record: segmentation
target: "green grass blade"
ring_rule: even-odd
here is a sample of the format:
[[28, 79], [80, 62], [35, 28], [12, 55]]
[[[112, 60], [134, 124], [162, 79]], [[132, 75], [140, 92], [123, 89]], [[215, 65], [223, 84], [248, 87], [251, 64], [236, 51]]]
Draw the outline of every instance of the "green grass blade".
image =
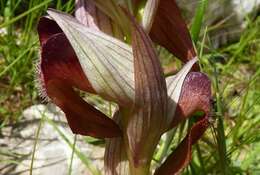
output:
[[31, 160], [30, 169], [30, 173], [28, 174], [33, 175], [33, 170], [34, 160], [36, 149], [36, 148], [38, 141], [40, 133], [41, 128], [44, 121], [44, 119], [45, 115], [43, 114], [41, 118], [40, 122], [38, 126], [38, 128], [36, 132], [35, 141], [33, 147], [32, 155]]
[[72, 168], [74, 155], [75, 151], [75, 147], [77, 139], [77, 135], [74, 135], [74, 138], [72, 152], [70, 162], [69, 169], [69, 173], [67, 174], [71, 175], [72, 173]]
[[1, 72], [0, 73], [0, 77], [2, 77], [11, 67], [12, 69], [12, 65], [13, 66], [27, 54], [34, 46], [38, 41], [34, 41], [36, 42], [32, 43], [32, 45], [26, 49], [25, 49], [21, 55], [18, 55], [20, 56], [16, 58], [12, 63], [5, 67], [5, 69]]
[[191, 35], [194, 43], [196, 43], [198, 40], [202, 25], [204, 17], [208, 2], [208, 0], [201, 0], [199, 4], [198, 5], [195, 16], [193, 20], [193, 22], [191, 28]]
[[51, 2], [51, 0], [47, 0], [37, 5], [21, 14], [15, 17], [0, 25], [0, 29], [1, 28], [5, 27], [19, 20], [29, 14], [35, 11]]

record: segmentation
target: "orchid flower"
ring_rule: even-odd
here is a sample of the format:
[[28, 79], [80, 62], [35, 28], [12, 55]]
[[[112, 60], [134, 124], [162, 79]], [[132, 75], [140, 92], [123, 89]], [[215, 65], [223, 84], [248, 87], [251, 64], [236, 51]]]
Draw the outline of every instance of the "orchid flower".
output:
[[[209, 78], [201, 72], [189, 72], [198, 60], [187, 28], [176, 3], [172, 0], [147, 0], [141, 22], [137, 22], [135, 16], [142, 1], [134, 0], [109, 0], [105, 1], [95, 0], [76, 0], [76, 6], [75, 17], [52, 9], [47, 10], [50, 17], [41, 17], [38, 26], [38, 30], [41, 48], [41, 57], [38, 76], [41, 84], [41, 93], [62, 109], [66, 116], [69, 125], [73, 133], [101, 138], [107, 138], [107, 142], [105, 154], [105, 175], [146, 175], [151, 173], [151, 162], [155, 150], [162, 135], [198, 111], [203, 111], [204, 115], [191, 127], [183, 141], [153, 173], [157, 175], [169, 175], [178, 173], [191, 161], [191, 147], [203, 134], [208, 126], [208, 118], [211, 106], [210, 101], [211, 94]], [[180, 71], [175, 75], [165, 78], [162, 68], [154, 47], [153, 42], [157, 43], [168, 50], [186, 63]], [[119, 107], [111, 119], [110, 118], [90, 104], [83, 100], [78, 94], [76, 88], [99, 96], [106, 100], [115, 102]]]

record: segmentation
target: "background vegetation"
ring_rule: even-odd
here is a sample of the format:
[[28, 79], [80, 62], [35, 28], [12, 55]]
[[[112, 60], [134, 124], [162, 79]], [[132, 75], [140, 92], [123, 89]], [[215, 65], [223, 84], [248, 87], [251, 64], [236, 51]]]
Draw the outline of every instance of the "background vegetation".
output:
[[[214, 109], [212, 112], [212, 124], [202, 139], [193, 148], [193, 158], [189, 167], [185, 169], [184, 174], [260, 174], [260, 108], [260, 17], [253, 17], [249, 15], [246, 19], [245, 28], [238, 40], [230, 42], [217, 49], [214, 48], [208, 33], [209, 26], [203, 29], [197, 43], [197, 49], [200, 54], [200, 63], [203, 71], [209, 75], [212, 81]], [[38, 37], [36, 31], [37, 22], [40, 16], [45, 14], [46, 8], [51, 7], [68, 12], [73, 12], [74, 1], [70, 0], [66, 1], [58, 0], [30, 0], [26, 1], [18, 0], [0, 0], [0, 138], [1, 136], [1, 130], [7, 126], [14, 125], [21, 120], [20, 114], [25, 108], [35, 104], [42, 103], [35, 86], [34, 76], [35, 72], [34, 68], [34, 64], [39, 58], [39, 46]], [[178, 128], [173, 141], [169, 146], [173, 149], [185, 134], [185, 130], [193, 121], [189, 121]], [[165, 51], [160, 51], [163, 63], [168, 66], [174, 64], [181, 65], [173, 57], [168, 55]], [[89, 168], [89, 161], [83, 161]], [[197, 32], [193, 25], [192, 31]], [[103, 141], [94, 143], [103, 144]], [[0, 155], [3, 151], [0, 146]], [[0, 164], [3, 161], [0, 156]], [[164, 144], [163, 140], [160, 144]]]

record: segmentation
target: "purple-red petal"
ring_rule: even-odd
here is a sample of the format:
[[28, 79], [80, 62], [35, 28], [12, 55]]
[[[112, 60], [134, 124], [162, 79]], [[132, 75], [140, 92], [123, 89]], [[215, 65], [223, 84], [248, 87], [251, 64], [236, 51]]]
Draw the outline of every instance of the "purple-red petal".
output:
[[39, 77], [41, 84], [42, 91], [58, 106], [64, 111], [70, 127], [74, 133], [84, 135], [94, 136], [100, 138], [121, 136], [121, 130], [115, 122], [83, 100], [73, 88], [77, 88], [85, 91], [94, 93], [95, 92], [84, 74], [79, 62], [74, 51], [69, 42], [63, 33], [57, 33], [51, 36], [51, 33], [55, 33], [56, 30], [51, 30], [46, 33], [40, 33], [45, 31], [43, 30], [39, 30], [39, 34], [43, 39], [41, 50], [41, 59], [39, 69]]
[[195, 57], [196, 55], [190, 35], [187, 27], [184, 20], [181, 15], [181, 13], [175, 1], [176, 0], [161, 0], [158, 7], [157, 11], [152, 28], [150, 32], [150, 35], [153, 41], [159, 44], [164, 47], [177, 57], [186, 62], [191, 59]]
[[59, 33], [54, 35], [45, 42], [42, 47], [41, 57], [41, 71], [43, 74], [45, 83], [57, 79], [61, 80], [66, 81], [66, 83], [79, 89], [89, 92], [94, 93], [94, 90], [83, 72], [79, 62], [75, 53], [69, 42], [66, 37], [63, 33]]
[[38, 30], [39, 38], [41, 46], [52, 36], [55, 34], [60, 33], [62, 33], [62, 31], [60, 27], [58, 26], [56, 22], [46, 17], [41, 17], [38, 23], [37, 30]]
[[169, 156], [163, 164], [158, 168], [154, 174], [155, 175], [174, 175], [179, 174], [182, 169], [188, 165], [191, 159], [192, 149], [192, 145], [197, 142], [197, 141], [203, 134], [206, 130], [209, 124], [207, 115], [193, 125], [185, 138], [178, 146]]

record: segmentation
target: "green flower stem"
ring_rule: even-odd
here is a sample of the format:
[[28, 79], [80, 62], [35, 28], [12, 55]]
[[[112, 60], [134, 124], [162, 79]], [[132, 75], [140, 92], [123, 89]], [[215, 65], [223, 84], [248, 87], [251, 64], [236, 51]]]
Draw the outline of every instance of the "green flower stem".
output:
[[[149, 175], [150, 173], [150, 169], [151, 161], [147, 161], [142, 163], [143, 164], [135, 165], [134, 163], [132, 155], [128, 144], [126, 144], [126, 147], [125, 148], [129, 162], [130, 175]], [[127, 143], [127, 142], [126, 140], [125, 143]]]
[[130, 163], [130, 174], [133, 175], [149, 175], [150, 173], [150, 163], [148, 164], [141, 165], [137, 167], [136, 168], [132, 162], [131, 160]]

